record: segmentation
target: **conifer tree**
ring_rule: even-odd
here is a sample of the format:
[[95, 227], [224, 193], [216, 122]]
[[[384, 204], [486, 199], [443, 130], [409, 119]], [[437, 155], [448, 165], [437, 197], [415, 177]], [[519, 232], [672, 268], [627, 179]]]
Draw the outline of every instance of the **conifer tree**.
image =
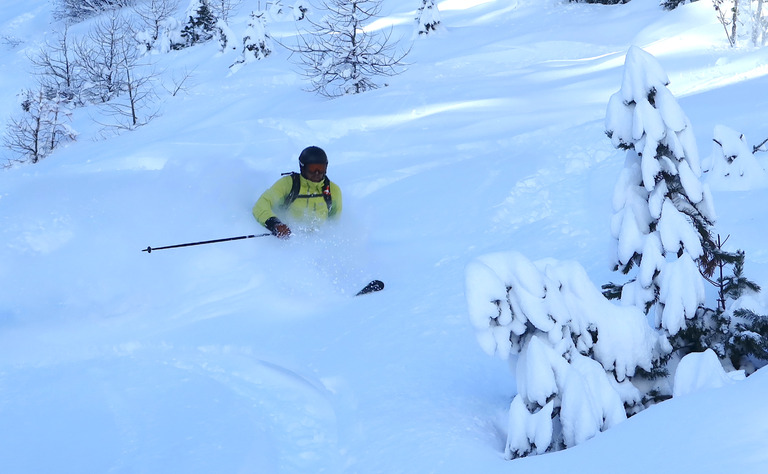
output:
[[[768, 362], [768, 318], [756, 314], [750, 310], [738, 306], [734, 311], [727, 302], [737, 302], [744, 295], [761, 292], [761, 287], [746, 277], [744, 273], [745, 252], [741, 250], [733, 252], [724, 249], [725, 242], [718, 236], [712, 261], [716, 277], [707, 280], [717, 288], [718, 296], [716, 309], [700, 308], [695, 318], [688, 322], [686, 327], [671, 338], [671, 345], [684, 355], [691, 352], [702, 352], [707, 349], [712, 349], [726, 366], [741, 369], [751, 365], [750, 356]], [[726, 267], [731, 269], [731, 275], [725, 273]]]
[[243, 57], [245, 62], [252, 60], [257, 60], [265, 58], [272, 52], [272, 49], [266, 29], [266, 21], [263, 13], [258, 14], [252, 12], [248, 23], [248, 27], [243, 38]]
[[551, 259], [532, 262], [516, 251], [483, 255], [469, 264], [466, 270], [466, 294], [471, 320], [477, 332], [478, 341], [486, 352], [508, 360], [514, 356], [517, 393], [510, 406], [506, 456], [511, 459], [571, 447], [609, 428], [642, 408], [643, 394], [631, 381], [639, 370], [650, 371], [655, 346], [659, 337], [648, 324], [645, 314], [637, 307], [611, 304], [591, 282], [583, 267], [575, 262], [561, 262]]
[[431, 32], [437, 31], [441, 23], [440, 13], [435, 0], [422, 0], [421, 5], [418, 10], [416, 20], [418, 24], [418, 35], [427, 35]]
[[734, 367], [741, 369], [751, 369], [750, 357], [765, 363], [768, 362], [768, 315], [759, 315], [749, 309], [741, 308], [734, 311], [733, 317], [735, 332], [726, 342], [726, 351]]
[[310, 21], [313, 28], [311, 32], [301, 35], [300, 42], [295, 51], [300, 54], [300, 59], [305, 70], [305, 76], [310, 80], [312, 85], [310, 90], [331, 98], [349, 94], [355, 94], [382, 87], [376, 79], [381, 76], [392, 76], [398, 74], [404, 66], [403, 61], [408, 51], [396, 52], [388, 34], [366, 30], [367, 23], [377, 16], [381, 8], [380, 0], [329, 0], [323, 4], [328, 13], [318, 22]]
[[181, 32], [182, 43], [174, 45], [174, 49], [179, 49], [187, 47], [213, 39], [217, 31], [217, 20], [208, 4], [208, 0], [193, 0], [192, 4], [190, 5], [188, 19]]
[[[628, 274], [637, 266], [635, 277], [624, 285], [606, 285], [606, 294], [619, 295], [624, 302], [642, 307], [655, 316], [656, 325], [666, 336], [667, 344], [660, 346], [648, 378], [669, 375], [666, 366], [671, 357], [680, 358], [689, 353], [712, 349], [725, 364], [738, 368], [750, 357], [762, 358], [768, 354], [768, 323], [765, 317], [729, 309], [725, 301], [739, 299], [745, 292], [757, 292], [761, 289], [743, 275], [744, 251], [726, 252], [719, 237], [715, 241], [712, 235], [714, 212], [708, 187], [699, 181], [700, 169], [690, 123], [666, 87], [669, 81], [655, 58], [639, 48], [633, 46], [627, 54], [622, 89], [610, 98], [606, 120], [607, 133], [616, 147], [627, 150], [625, 167], [615, 188], [612, 230], [617, 244], [616, 269]], [[716, 310], [705, 306], [703, 283], [706, 279], [717, 287], [719, 296]], [[664, 398], [666, 394], [647, 391], [646, 399]], [[725, 267], [732, 267], [733, 275], [726, 276]], [[665, 390], [658, 385], [653, 390]]]
[[622, 88], [609, 99], [606, 130], [615, 147], [627, 150], [625, 167], [615, 188], [612, 231], [617, 243], [616, 269], [627, 275], [637, 266], [636, 276], [619, 289], [615, 286], [607, 291], [620, 294], [623, 302], [639, 306], [654, 314], [657, 326], [672, 336], [685, 327], [686, 321], [694, 317], [704, 302], [704, 282], [698, 266], [707, 266], [715, 247], [710, 230], [714, 222], [715, 215], [708, 187], [700, 182], [701, 169], [690, 122], [667, 87], [669, 80], [654, 56], [633, 45], [627, 53]]

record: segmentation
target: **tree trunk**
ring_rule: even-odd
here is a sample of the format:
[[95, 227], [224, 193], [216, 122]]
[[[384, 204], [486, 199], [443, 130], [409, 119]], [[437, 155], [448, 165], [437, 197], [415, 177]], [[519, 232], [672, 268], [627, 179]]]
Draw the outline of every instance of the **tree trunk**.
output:
[[740, 0], [734, 0], [734, 4], [732, 12], [733, 13], [732, 20], [731, 29], [732, 45], [735, 46], [736, 44], [737, 25], [738, 19], [739, 4]]
[[752, 43], [755, 47], [760, 46], [761, 42], [765, 42], [765, 25], [763, 21], [762, 14], [763, 0], [758, 0], [753, 19]]

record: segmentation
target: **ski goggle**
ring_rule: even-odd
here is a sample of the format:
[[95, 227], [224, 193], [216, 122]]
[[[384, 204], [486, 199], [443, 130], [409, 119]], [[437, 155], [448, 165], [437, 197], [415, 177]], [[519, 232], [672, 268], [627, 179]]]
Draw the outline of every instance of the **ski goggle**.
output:
[[325, 174], [327, 170], [327, 164], [313, 163], [311, 164], [304, 165], [304, 169], [309, 173], [313, 174], [320, 173]]

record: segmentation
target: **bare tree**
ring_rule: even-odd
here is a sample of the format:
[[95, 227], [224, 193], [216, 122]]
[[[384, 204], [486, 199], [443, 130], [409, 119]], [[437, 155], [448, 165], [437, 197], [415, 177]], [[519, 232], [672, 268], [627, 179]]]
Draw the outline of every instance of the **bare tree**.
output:
[[712, 0], [713, 6], [716, 12], [718, 20], [723, 27], [730, 45], [735, 46], [742, 41], [757, 47], [765, 46], [768, 41], [768, 18], [765, 11], [764, 0]]
[[48, 42], [35, 54], [30, 56], [30, 60], [34, 66], [36, 74], [40, 77], [40, 81], [44, 88], [48, 89], [49, 93], [54, 93], [65, 100], [81, 106], [80, 96], [80, 90], [82, 83], [77, 59], [68, 35], [69, 26], [65, 25], [63, 31], [59, 32], [54, 42]]
[[35, 163], [47, 156], [62, 142], [74, 140], [76, 135], [64, 122], [69, 116], [66, 108], [62, 106], [60, 97], [47, 97], [42, 86], [35, 91], [31, 90], [23, 90], [24, 98], [21, 104], [23, 113], [18, 117], [10, 117], [3, 140], [5, 146], [21, 157], [16, 161]]
[[13, 49], [24, 43], [22, 39], [12, 36], [3, 33], [0, 37], [0, 44], [7, 45], [11, 49]]
[[120, 95], [103, 105], [109, 111], [114, 123], [107, 125], [114, 128], [131, 130], [146, 124], [159, 114], [155, 106], [157, 97], [154, 91], [154, 86], [157, 76], [151, 69], [150, 64], [141, 64], [142, 57], [135, 46], [126, 42], [118, 44], [117, 69], [120, 79]]
[[153, 109], [156, 97], [153, 86], [157, 77], [152, 68], [145, 60], [147, 56], [143, 55], [143, 46], [134, 39], [136, 35], [131, 23], [119, 14], [113, 14], [96, 22], [83, 41], [76, 44], [76, 53], [89, 86], [82, 88], [90, 99], [103, 105], [110, 123], [102, 123], [105, 127], [123, 129], [133, 129], [148, 122], [157, 115], [157, 111]]
[[750, 18], [752, 30], [751, 33], [751, 41], [753, 45], [758, 47], [765, 46], [768, 41], [768, 18], [764, 9], [764, 0], [757, 0], [750, 3], [750, 7], [755, 7], [750, 10]]
[[120, 93], [122, 85], [122, 77], [119, 70], [120, 56], [122, 49], [121, 45], [129, 40], [131, 29], [125, 19], [120, 15], [114, 14], [96, 22], [85, 38], [76, 43], [75, 48], [77, 59], [83, 70], [84, 78], [88, 85], [84, 87], [84, 91], [90, 100], [103, 103], [108, 101]]
[[179, 6], [179, 0], [148, 0], [134, 7], [137, 16], [147, 29], [148, 37], [146, 40], [147, 50], [151, 49], [155, 42], [159, 39], [165, 23], [168, 19], [172, 18]]
[[188, 82], [190, 82], [194, 76], [195, 69], [189, 70], [185, 67], [184, 70], [176, 74], [176, 73], [173, 74], [171, 79], [172, 83], [172, 87], [162, 86], [174, 97], [183, 92], [184, 93], [188, 92], [189, 86]]
[[383, 33], [366, 30], [365, 25], [380, 13], [381, 3], [377, 0], [329, 0], [323, 4], [328, 13], [318, 22], [310, 21], [313, 30], [308, 33], [300, 35], [300, 43], [294, 51], [300, 55], [305, 75], [311, 82], [311, 91], [315, 92], [327, 97], [333, 97], [364, 92], [382, 86], [373, 79], [383, 76], [392, 76], [400, 73], [405, 66], [403, 61], [410, 50], [397, 51], [391, 41], [391, 32]]
[[55, 15], [60, 18], [64, 18], [74, 20], [79, 20], [90, 17], [102, 12], [132, 5], [135, 0], [56, 0], [56, 6]]
[[225, 22], [228, 23], [230, 13], [237, 8], [242, 4], [242, 0], [209, 0], [209, 6], [211, 10], [216, 18]]

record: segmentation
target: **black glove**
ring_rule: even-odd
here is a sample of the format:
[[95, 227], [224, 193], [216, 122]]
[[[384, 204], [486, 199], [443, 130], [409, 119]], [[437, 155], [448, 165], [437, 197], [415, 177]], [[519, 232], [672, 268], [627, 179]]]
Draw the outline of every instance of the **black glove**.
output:
[[265, 226], [271, 233], [279, 238], [284, 239], [289, 238], [291, 234], [291, 230], [287, 225], [283, 223], [276, 217], [271, 217], [265, 222]]

